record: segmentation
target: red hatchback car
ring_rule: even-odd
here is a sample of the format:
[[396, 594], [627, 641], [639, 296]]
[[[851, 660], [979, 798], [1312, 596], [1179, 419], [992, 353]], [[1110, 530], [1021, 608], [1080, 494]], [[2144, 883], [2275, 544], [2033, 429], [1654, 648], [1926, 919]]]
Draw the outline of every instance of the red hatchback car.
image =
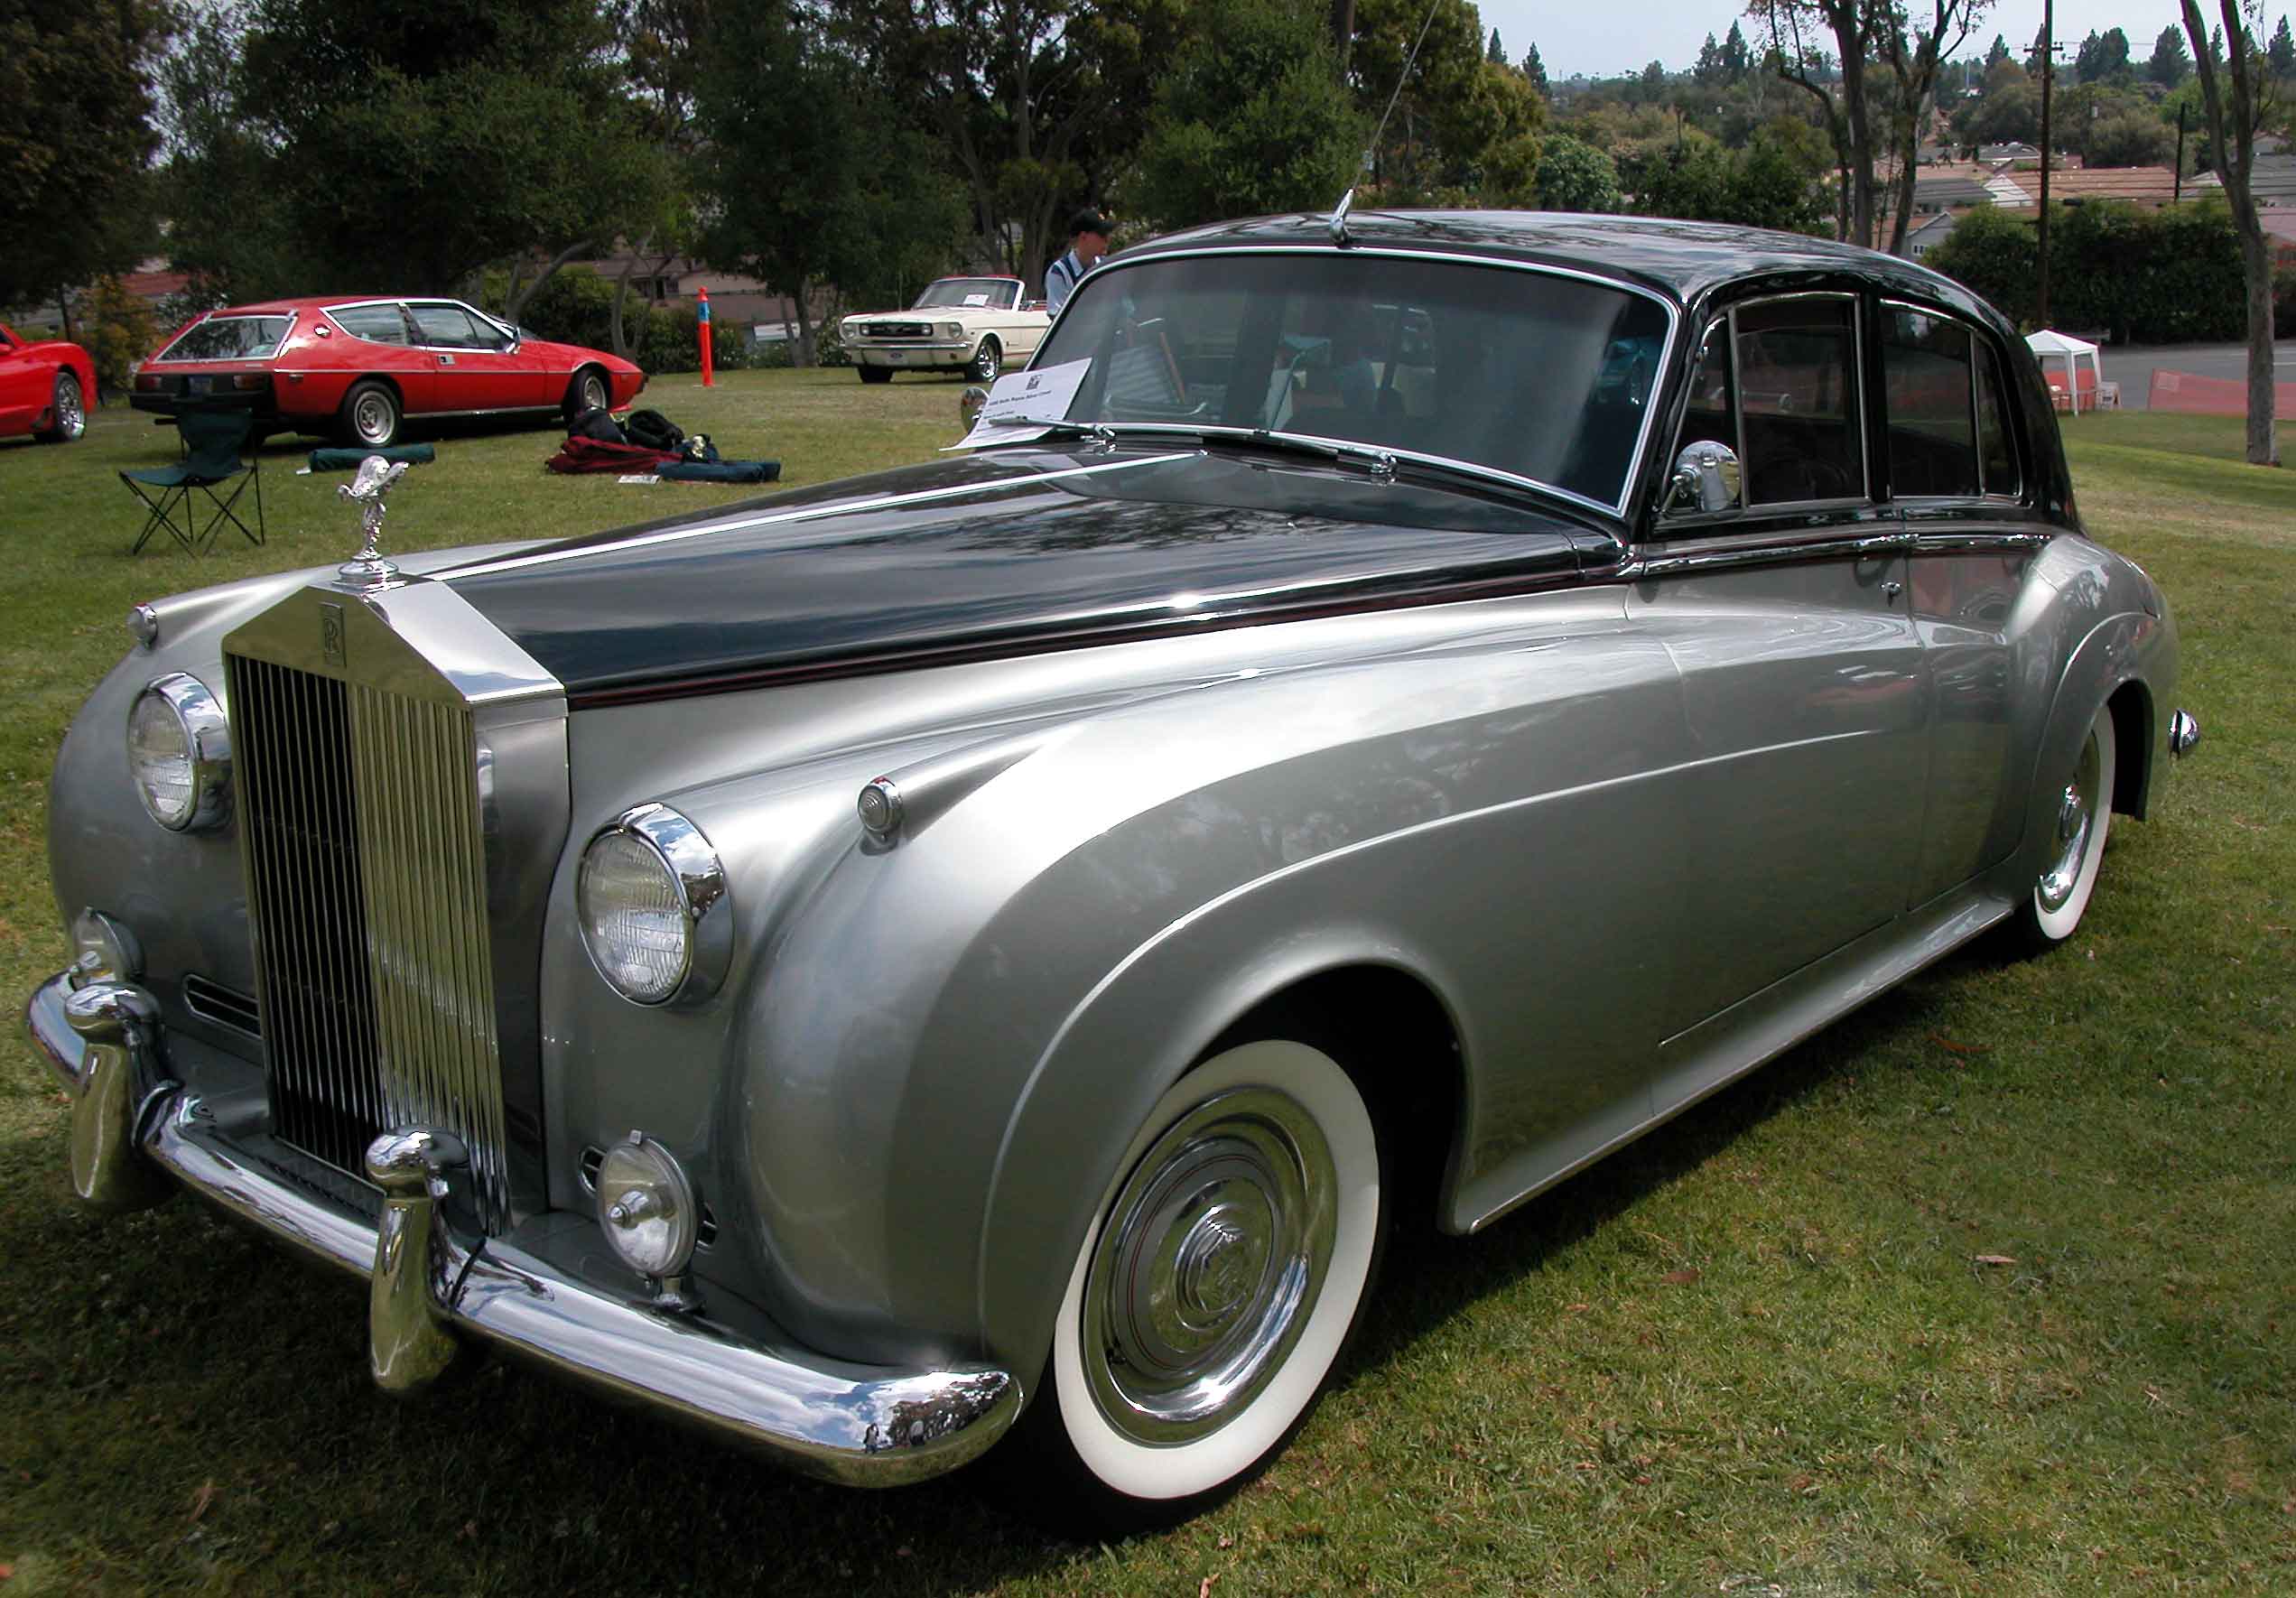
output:
[[79, 438], [86, 430], [86, 406], [97, 386], [89, 353], [77, 344], [62, 340], [26, 341], [6, 324], [0, 324], [0, 437], [29, 432], [44, 441], [69, 441]]
[[132, 404], [171, 415], [184, 400], [209, 404], [244, 402], [254, 411], [261, 432], [335, 433], [346, 445], [380, 447], [396, 441], [407, 418], [574, 412], [592, 405], [617, 411], [629, 404], [646, 380], [634, 364], [600, 350], [543, 340], [460, 302], [443, 298], [332, 296], [275, 301], [210, 311], [190, 323], [136, 369]]

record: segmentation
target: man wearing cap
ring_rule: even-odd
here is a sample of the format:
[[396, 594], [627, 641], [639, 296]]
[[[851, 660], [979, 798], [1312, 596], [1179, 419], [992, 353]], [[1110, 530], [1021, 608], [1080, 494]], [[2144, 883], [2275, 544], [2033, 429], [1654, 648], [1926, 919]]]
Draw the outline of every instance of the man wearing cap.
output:
[[1094, 209], [1087, 209], [1077, 213], [1071, 222], [1069, 251], [1047, 268], [1045, 283], [1047, 308], [1057, 313], [1080, 280], [1108, 252], [1111, 222]]

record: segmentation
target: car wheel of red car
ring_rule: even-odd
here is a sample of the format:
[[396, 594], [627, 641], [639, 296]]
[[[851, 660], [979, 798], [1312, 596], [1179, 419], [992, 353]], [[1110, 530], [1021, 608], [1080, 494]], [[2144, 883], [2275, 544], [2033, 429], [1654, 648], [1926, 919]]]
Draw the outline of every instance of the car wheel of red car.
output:
[[388, 384], [371, 378], [354, 384], [344, 397], [339, 414], [339, 428], [345, 444], [350, 447], [385, 448], [394, 442], [400, 429], [403, 415], [398, 395]]
[[63, 442], [76, 441], [85, 434], [87, 422], [83, 393], [78, 377], [70, 372], [61, 372], [57, 376], [51, 401], [50, 427], [35, 435], [43, 442]]
[[861, 365], [855, 368], [861, 382], [872, 385], [888, 383], [893, 376], [892, 368]]
[[594, 366], [578, 371], [570, 385], [564, 408], [569, 421], [587, 409], [609, 409], [611, 399], [610, 387], [604, 373]]

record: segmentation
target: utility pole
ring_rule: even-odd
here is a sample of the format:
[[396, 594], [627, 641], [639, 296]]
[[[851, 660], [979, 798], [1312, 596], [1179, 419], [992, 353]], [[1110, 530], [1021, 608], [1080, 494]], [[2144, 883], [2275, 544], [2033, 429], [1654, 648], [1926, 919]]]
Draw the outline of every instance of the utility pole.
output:
[[2180, 102], [2179, 113], [2174, 187], [2174, 200], [2180, 203], [2188, 106]]
[[2039, 192], [2038, 238], [2038, 299], [2037, 314], [2040, 330], [2047, 329], [2049, 321], [2049, 209], [2051, 155], [2051, 131], [2050, 110], [2055, 47], [2053, 38], [2053, 0], [2045, 0], [2041, 47], [2040, 178]]

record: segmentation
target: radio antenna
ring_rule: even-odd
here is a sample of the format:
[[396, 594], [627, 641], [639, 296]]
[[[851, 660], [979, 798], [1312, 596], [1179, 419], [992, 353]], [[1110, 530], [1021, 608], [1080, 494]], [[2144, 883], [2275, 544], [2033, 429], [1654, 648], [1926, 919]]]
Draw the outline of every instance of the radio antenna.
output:
[[[1415, 42], [1403, 65], [1393, 91], [1362, 158], [1362, 167], [1366, 172], [1372, 169], [1377, 147], [1425, 39], [1439, 0], [1430, 0]], [[1352, 205], [1354, 190], [1352, 185], [1337, 203], [1327, 224], [1335, 245], [1344, 248], [1353, 241], [1346, 228], [1346, 216]]]

